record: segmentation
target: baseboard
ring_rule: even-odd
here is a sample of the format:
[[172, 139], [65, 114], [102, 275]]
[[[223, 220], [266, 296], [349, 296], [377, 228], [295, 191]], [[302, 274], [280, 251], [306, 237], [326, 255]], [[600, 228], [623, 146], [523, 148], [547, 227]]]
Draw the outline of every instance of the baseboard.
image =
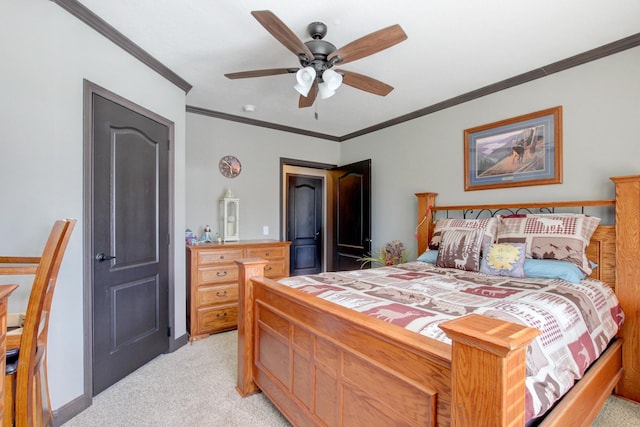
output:
[[171, 353], [175, 351], [188, 343], [188, 333], [187, 335], [186, 333], [181, 336], [177, 338], [174, 340], [170, 340], [169, 345], [169, 353]]
[[58, 427], [62, 425], [71, 419], [76, 416], [89, 407], [92, 403], [92, 398], [86, 395], [82, 395], [77, 398], [71, 401], [57, 409], [53, 411], [54, 421], [53, 423], [54, 427]]

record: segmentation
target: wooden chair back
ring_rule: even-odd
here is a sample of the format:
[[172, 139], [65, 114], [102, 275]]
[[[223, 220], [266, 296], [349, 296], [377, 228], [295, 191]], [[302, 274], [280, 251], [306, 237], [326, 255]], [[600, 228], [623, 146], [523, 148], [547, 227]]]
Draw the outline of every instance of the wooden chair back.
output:
[[[17, 257], [11, 258], [5, 256], [4, 260], [10, 259], [14, 262], [29, 262], [38, 261], [28, 303], [23, 329], [20, 337], [18, 363], [15, 378], [14, 407], [15, 427], [26, 427], [46, 425], [52, 424], [52, 415], [50, 406], [46, 373], [46, 353], [49, 318], [53, 296], [61, 263], [72, 231], [76, 223], [75, 219], [55, 221], [40, 258], [26, 258], [22, 261]], [[5, 407], [6, 412], [12, 409]], [[28, 273], [26, 266], [24, 273]]]

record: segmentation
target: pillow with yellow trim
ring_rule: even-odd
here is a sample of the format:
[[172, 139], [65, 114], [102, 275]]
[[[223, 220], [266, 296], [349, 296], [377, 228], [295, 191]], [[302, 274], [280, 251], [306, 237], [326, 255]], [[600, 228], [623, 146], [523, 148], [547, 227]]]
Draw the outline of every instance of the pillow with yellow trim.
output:
[[600, 218], [579, 214], [529, 214], [522, 216], [499, 217], [496, 243], [526, 243], [526, 257], [536, 259], [551, 259], [572, 262], [588, 275], [593, 271], [586, 256], [586, 251], [592, 235], [600, 222]]
[[524, 267], [525, 261], [526, 245], [523, 243], [493, 243], [495, 244], [484, 245], [483, 252], [483, 256], [480, 267], [480, 272], [490, 275], [516, 277], [520, 278], [525, 277]]

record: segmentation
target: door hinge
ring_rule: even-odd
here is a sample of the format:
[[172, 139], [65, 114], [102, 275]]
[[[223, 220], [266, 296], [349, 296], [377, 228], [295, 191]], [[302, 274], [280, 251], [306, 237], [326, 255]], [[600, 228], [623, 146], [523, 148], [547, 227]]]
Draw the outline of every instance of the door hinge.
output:
[[170, 337], [171, 337], [171, 326], [168, 326], [167, 331], [167, 336]]
[[170, 245], [171, 243], [171, 234], [168, 234], [167, 237], [167, 245]]

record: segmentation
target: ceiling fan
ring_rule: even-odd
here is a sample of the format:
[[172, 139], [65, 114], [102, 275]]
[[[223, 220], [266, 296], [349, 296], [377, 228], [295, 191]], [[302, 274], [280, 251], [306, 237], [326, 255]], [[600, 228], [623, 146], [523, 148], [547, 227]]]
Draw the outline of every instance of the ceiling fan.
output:
[[392, 86], [368, 76], [345, 70], [332, 68], [338, 64], [345, 64], [366, 57], [393, 46], [407, 39], [407, 36], [399, 25], [392, 25], [362, 37], [338, 49], [331, 43], [323, 39], [327, 32], [327, 27], [324, 23], [316, 22], [309, 24], [307, 30], [312, 39], [306, 42], [301, 41], [272, 11], [265, 10], [250, 12], [262, 26], [283, 45], [298, 57], [301, 68], [280, 68], [255, 70], [224, 74], [229, 79], [250, 78], [295, 73], [297, 81], [295, 88], [300, 93], [299, 108], [309, 107], [314, 103], [318, 93], [322, 99], [331, 96], [342, 83], [376, 95], [385, 96], [393, 90]]

